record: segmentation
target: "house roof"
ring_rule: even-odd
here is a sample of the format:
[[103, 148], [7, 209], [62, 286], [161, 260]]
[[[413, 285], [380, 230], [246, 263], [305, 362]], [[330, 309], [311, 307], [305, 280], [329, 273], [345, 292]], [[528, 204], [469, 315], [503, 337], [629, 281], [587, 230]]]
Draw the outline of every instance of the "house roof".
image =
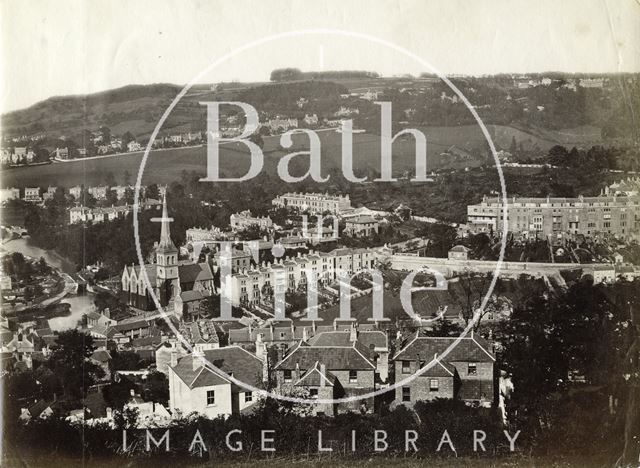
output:
[[115, 326], [111, 327], [120, 332], [134, 329], [139, 328], [146, 328], [150, 327], [154, 321], [143, 318], [137, 317], [132, 317], [118, 322]]
[[101, 391], [95, 391], [90, 393], [84, 398], [82, 402], [84, 407], [88, 412], [91, 418], [97, 418], [106, 417], [106, 409], [108, 406], [105, 400]]
[[374, 223], [378, 222], [372, 217], [367, 215], [360, 215], [355, 217], [347, 219], [346, 222], [348, 224], [367, 224]]
[[215, 327], [211, 321], [205, 320], [201, 320], [184, 324], [180, 327], [180, 331], [191, 344], [214, 343], [219, 343], [219, 339]]
[[467, 253], [471, 250], [470, 249], [463, 245], [457, 245], [455, 246], [448, 251], [450, 252], [454, 252]]
[[91, 356], [91, 359], [101, 363], [105, 363], [109, 361], [111, 358], [109, 351], [105, 350], [95, 350]]
[[[413, 339], [394, 356], [393, 360], [418, 360], [431, 361], [436, 354], [441, 355], [459, 338], [455, 337], [432, 337], [418, 336], [417, 332]], [[495, 362], [495, 357], [489, 350], [491, 345], [485, 340], [476, 336], [464, 336], [450, 351], [444, 358], [448, 362]]]
[[[326, 331], [317, 334], [309, 339], [309, 344], [313, 346], [351, 346], [350, 336], [350, 332], [344, 331]], [[388, 348], [387, 335], [381, 331], [357, 331], [357, 341], [363, 346], [368, 349], [379, 348]]]
[[205, 297], [200, 290], [191, 290], [189, 291], [185, 291], [181, 292], [180, 297], [183, 303], [198, 301], [202, 300]]
[[297, 366], [301, 369], [308, 369], [314, 366], [316, 362], [324, 363], [327, 370], [370, 370], [375, 369], [375, 365], [367, 356], [369, 353], [367, 349], [354, 343], [350, 346], [314, 346], [301, 342], [287, 354], [283, 360], [274, 367], [279, 370], [294, 370]]
[[256, 386], [262, 382], [263, 364], [261, 360], [249, 352], [237, 346], [230, 346], [206, 351], [204, 355], [207, 361], [206, 366], [200, 365], [193, 369], [193, 355], [189, 355], [180, 359], [177, 365], [170, 368], [191, 388], [202, 387], [230, 383], [229, 374], [241, 382], [251, 385]]
[[88, 319], [98, 320], [99, 319], [102, 317], [102, 314], [94, 310], [93, 310], [86, 314], [86, 315]]
[[336, 378], [332, 373], [328, 371], [322, 372], [321, 364], [318, 362], [316, 362], [313, 367], [306, 372], [295, 384], [296, 386], [311, 387], [318, 387], [323, 384], [326, 386], [334, 386]]
[[45, 400], [39, 400], [28, 408], [29, 413], [33, 418], [40, 416], [44, 410], [50, 406], [50, 403]]

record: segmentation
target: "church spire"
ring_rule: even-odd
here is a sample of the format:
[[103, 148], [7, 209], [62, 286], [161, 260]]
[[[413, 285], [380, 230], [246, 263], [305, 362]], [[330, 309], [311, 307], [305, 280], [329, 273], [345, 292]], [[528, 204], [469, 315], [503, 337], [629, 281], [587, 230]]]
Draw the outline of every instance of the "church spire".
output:
[[168, 216], [168, 212], [166, 196], [166, 190], [163, 197], [163, 205], [161, 223], [161, 230], [160, 241], [158, 245], [158, 250], [165, 251], [177, 251], [175, 245], [171, 239], [170, 232], [170, 223], [174, 220]]

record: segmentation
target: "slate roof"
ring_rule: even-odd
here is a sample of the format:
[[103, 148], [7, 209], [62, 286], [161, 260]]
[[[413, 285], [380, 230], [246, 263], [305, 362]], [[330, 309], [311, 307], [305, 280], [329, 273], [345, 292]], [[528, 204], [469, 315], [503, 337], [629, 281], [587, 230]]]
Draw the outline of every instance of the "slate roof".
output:
[[316, 362], [314, 366], [305, 373], [295, 384], [296, 386], [309, 387], [319, 387], [324, 382], [324, 386], [334, 386], [336, 378], [331, 372], [325, 370], [324, 375], [321, 370], [321, 366], [319, 362]]
[[[435, 354], [441, 355], [459, 338], [455, 337], [431, 337], [419, 336], [417, 332], [415, 337], [394, 356], [393, 360], [416, 360], [418, 355], [421, 360], [429, 361], [432, 360]], [[451, 350], [444, 358], [447, 362], [495, 362], [495, 356], [489, 351], [490, 347], [489, 343], [485, 340], [476, 336], [465, 336]]]
[[[313, 346], [351, 346], [350, 336], [350, 332], [340, 331], [329, 331], [319, 333], [309, 339], [309, 344]], [[377, 348], [388, 348], [387, 335], [381, 331], [357, 331], [357, 341], [363, 346], [368, 349]]]
[[[144, 265], [150, 284], [153, 285], [156, 283], [156, 275], [157, 269], [155, 264], [147, 264]], [[140, 265], [133, 265], [125, 267], [129, 276], [131, 275], [131, 271], [135, 271], [136, 277], [140, 279]]]
[[185, 291], [181, 292], [180, 297], [183, 303], [198, 301], [202, 300], [205, 296], [203, 295], [201, 291], [195, 290], [191, 290], [189, 291]]
[[195, 264], [191, 263], [178, 266], [178, 275], [181, 283], [192, 283], [200, 281], [207, 281], [213, 279], [213, 274], [207, 262]]
[[137, 317], [133, 317], [130, 319], [125, 319], [118, 322], [115, 326], [111, 327], [120, 332], [140, 328], [145, 328], [149, 327], [153, 324], [153, 320], [148, 320], [143, 318]]
[[194, 322], [182, 324], [180, 328], [180, 331], [185, 338], [192, 344], [213, 343], [219, 343], [219, 338], [213, 322], [206, 320], [200, 320]]
[[327, 370], [371, 370], [375, 369], [375, 365], [367, 356], [369, 351], [358, 346], [356, 341], [352, 346], [342, 347], [330, 347], [312, 346], [302, 342], [290, 351], [281, 362], [276, 365], [275, 369], [280, 370], [294, 370], [297, 364], [300, 369], [309, 369], [314, 366], [317, 361], [325, 364]]
[[88, 411], [90, 418], [97, 418], [106, 417], [106, 409], [108, 406], [105, 400], [101, 391], [90, 392], [82, 402], [84, 408]]
[[237, 346], [227, 347], [204, 351], [205, 358], [208, 362], [207, 366], [200, 365], [193, 369], [193, 356], [189, 355], [179, 359], [178, 364], [171, 368], [189, 388], [201, 387], [231, 383], [227, 375], [232, 374], [235, 379], [254, 386], [260, 385], [262, 381], [263, 365], [261, 360], [249, 352]]
[[28, 408], [29, 413], [31, 417], [35, 418], [39, 417], [42, 412], [51, 405], [50, 404], [50, 403], [45, 400], [39, 400]]

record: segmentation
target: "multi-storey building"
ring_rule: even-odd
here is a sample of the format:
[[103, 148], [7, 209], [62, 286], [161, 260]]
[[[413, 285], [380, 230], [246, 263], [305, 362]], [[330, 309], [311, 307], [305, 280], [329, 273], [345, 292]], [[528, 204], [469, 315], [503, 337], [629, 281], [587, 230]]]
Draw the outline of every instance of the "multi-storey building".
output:
[[349, 195], [333, 195], [318, 193], [286, 193], [276, 197], [272, 202], [273, 206], [278, 207], [295, 209], [299, 211], [307, 211], [313, 214], [320, 214], [327, 212], [334, 214], [339, 214], [344, 211], [351, 209], [351, 204]]
[[40, 188], [38, 187], [25, 187], [24, 192], [24, 200], [28, 202], [41, 202], [42, 200], [41, 196], [40, 195]]
[[[597, 235], [613, 235], [625, 238], [637, 237], [640, 225], [640, 197], [609, 196], [566, 198], [508, 198], [508, 231], [527, 237], [550, 237], [559, 239], [567, 235], [583, 234], [588, 236]], [[467, 207], [467, 222], [472, 232], [503, 231], [503, 204], [501, 198], [485, 198], [481, 203]]]
[[[363, 335], [359, 335], [356, 329], [352, 328], [349, 332], [332, 332], [320, 333], [308, 341], [302, 341], [286, 353], [274, 369], [278, 391], [283, 394], [297, 395], [310, 399], [334, 399], [359, 396], [373, 392], [380, 381], [376, 364], [379, 357], [377, 349], [387, 350], [386, 336], [381, 332], [369, 332], [365, 342]], [[374, 408], [373, 397], [335, 404], [327, 403], [313, 405], [313, 413], [331, 415], [347, 411], [372, 412]]]
[[379, 222], [370, 216], [362, 215], [364, 216], [359, 216], [351, 217], [346, 220], [345, 234], [355, 237], [369, 236], [379, 232]]
[[273, 228], [273, 222], [270, 217], [254, 217], [248, 209], [239, 213], [232, 214], [230, 217], [230, 226], [234, 231], [246, 229], [253, 226], [257, 226], [263, 230], [267, 230]]
[[350, 275], [369, 268], [373, 267], [376, 256], [374, 251], [369, 249], [352, 249], [342, 248], [326, 253], [311, 251], [308, 255], [282, 259], [277, 259], [275, 263], [264, 263], [256, 268], [244, 270], [231, 276], [231, 301], [233, 305], [257, 305], [267, 298], [272, 297], [274, 292], [280, 293], [306, 287], [307, 281], [307, 272], [311, 271], [315, 273], [319, 285], [325, 285], [336, 280], [339, 271], [344, 271]]
[[[253, 354], [239, 347], [232, 346], [215, 349], [196, 350], [191, 354], [178, 359], [178, 352], [172, 352], [170, 364], [168, 368], [169, 392], [169, 406], [172, 411], [185, 415], [196, 413], [209, 418], [224, 417], [246, 411], [258, 402], [258, 396], [251, 388], [262, 388], [265, 375], [263, 362]], [[236, 384], [232, 378], [247, 385], [247, 387]]]
[[104, 186], [98, 186], [96, 187], [89, 187], [88, 192], [97, 200], [102, 200], [106, 199], [107, 195], [108, 187]]
[[[495, 401], [496, 391], [494, 366], [495, 357], [491, 351], [491, 344], [472, 333], [456, 343], [457, 337], [435, 337], [421, 336], [418, 331], [393, 358], [396, 384], [401, 383], [395, 390], [395, 404], [403, 404], [409, 406], [420, 400], [432, 400], [438, 398], [459, 399], [467, 403], [489, 406]], [[422, 370], [435, 359], [437, 363], [426, 370]], [[451, 351], [442, 358], [437, 358], [451, 347]], [[408, 378], [418, 374], [414, 379]]]

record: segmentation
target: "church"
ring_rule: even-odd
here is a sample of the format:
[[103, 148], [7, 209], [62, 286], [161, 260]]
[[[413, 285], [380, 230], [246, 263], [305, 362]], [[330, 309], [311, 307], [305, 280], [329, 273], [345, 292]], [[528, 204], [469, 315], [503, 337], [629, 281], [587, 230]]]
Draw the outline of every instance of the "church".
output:
[[[213, 294], [214, 288], [213, 273], [211, 267], [207, 262], [199, 263], [179, 260], [179, 252], [172, 240], [170, 234], [170, 223], [172, 219], [168, 217], [168, 212], [165, 193], [163, 202], [160, 240], [155, 249], [155, 263], [143, 265], [148, 279], [158, 300], [167, 313], [175, 312], [178, 318], [182, 318], [183, 310], [198, 304], [205, 297]], [[145, 311], [158, 309], [144, 280], [140, 265], [125, 266], [121, 280], [123, 301], [131, 307]]]

